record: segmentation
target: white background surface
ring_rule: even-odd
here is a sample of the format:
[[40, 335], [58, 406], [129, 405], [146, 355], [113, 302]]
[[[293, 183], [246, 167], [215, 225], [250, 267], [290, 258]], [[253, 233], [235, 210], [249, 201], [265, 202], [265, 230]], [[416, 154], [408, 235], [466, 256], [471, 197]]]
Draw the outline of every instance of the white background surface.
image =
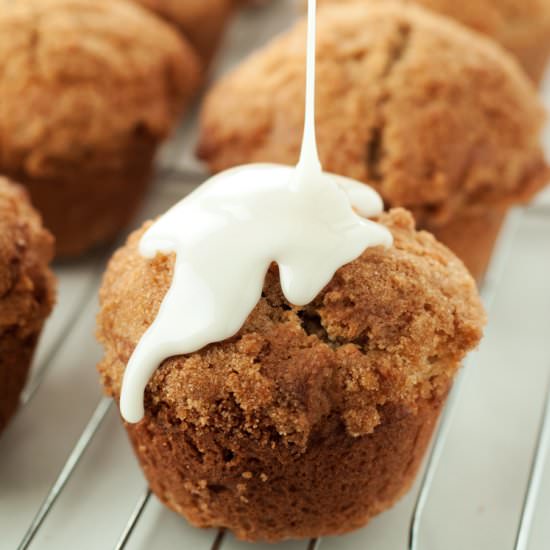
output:
[[[495, 260], [502, 268], [485, 338], [478, 352], [471, 357], [444, 453], [433, 485], [422, 526], [421, 549], [426, 550], [501, 550], [512, 549], [550, 370], [550, 192], [531, 208], [511, 216]], [[58, 306], [49, 322], [36, 358], [33, 385], [40, 373], [44, 374], [38, 389], [0, 439], [0, 550], [15, 549], [101, 398], [95, 366], [101, 352], [93, 337], [97, 307], [96, 294], [107, 251], [77, 263], [55, 266], [60, 282]], [[35, 539], [32, 549], [112, 549], [145, 486], [115, 410], [113, 406]], [[209, 549], [216, 532], [195, 530], [178, 516], [166, 510], [153, 498], [149, 502], [127, 547], [133, 549]], [[344, 550], [405, 550], [415, 489], [403, 501], [362, 530], [347, 536], [322, 540], [322, 548]], [[291, 2], [281, 0], [270, 7], [240, 15], [228, 35], [218, 71], [224, 70], [287, 24], [292, 17]], [[157, 184], [141, 216], [145, 219], [161, 212], [192, 189], [198, 181], [165, 178]], [[550, 549], [550, 464], [548, 460], [531, 539], [530, 550]], [[163, 152], [161, 163], [193, 167], [193, 118]], [[223, 548], [256, 550], [270, 548], [285, 550], [305, 549], [305, 542], [292, 542], [275, 546], [241, 544], [228, 536]]]

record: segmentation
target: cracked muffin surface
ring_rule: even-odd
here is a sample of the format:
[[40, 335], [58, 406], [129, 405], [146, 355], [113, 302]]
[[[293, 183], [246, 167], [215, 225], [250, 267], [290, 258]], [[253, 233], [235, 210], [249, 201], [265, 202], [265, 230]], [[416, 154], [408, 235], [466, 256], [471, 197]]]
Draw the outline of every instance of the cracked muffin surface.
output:
[[[550, 179], [550, 173], [539, 141], [545, 114], [534, 88], [513, 59], [495, 43], [450, 20], [413, 5], [388, 2], [323, 7], [318, 15], [316, 98], [317, 141], [323, 169], [371, 184], [380, 194], [388, 207], [402, 206], [412, 211], [420, 227], [428, 230], [460, 256], [477, 280], [482, 279], [501, 225], [510, 206], [527, 201]], [[303, 126], [305, 73], [305, 20], [250, 57], [213, 87], [203, 104], [198, 154], [213, 172], [249, 162], [276, 162], [293, 165], [298, 160]]]
[[[273, 265], [266, 276], [262, 297], [239, 332], [233, 338], [209, 345], [193, 354], [169, 358], [156, 370], [145, 391], [145, 419], [126, 426], [153, 491], [168, 505], [197, 525], [230, 527], [240, 538], [276, 540], [343, 532], [365, 524], [371, 516], [391, 505], [411, 484], [441, 406], [464, 355], [479, 342], [485, 317], [473, 280], [459, 260], [427, 232], [415, 232], [412, 217], [403, 210], [394, 210], [379, 219], [395, 235], [393, 248], [368, 248], [359, 258], [339, 269], [330, 283], [309, 306], [297, 307], [286, 302], [280, 287], [277, 268]], [[132, 235], [111, 261], [102, 286], [98, 334], [106, 353], [98, 368], [107, 393], [118, 399], [125, 366], [141, 335], [153, 321], [171, 281], [174, 257], [158, 255], [152, 262], [140, 257], [137, 246], [145, 227]]]
[[[541, 80], [550, 55], [550, 3], [546, 0], [463, 0], [459, 2], [455, 0], [398, 0], [402, 2], [418, 4], [434, 11], [453, 18], [465, 25], [489, 36], [515, 55], [528, 75], [536, 82]], [[392, 1], [396, 0], [319, 0], [318, 5], [339, 4], [349, 4], [357, 2], [371, 3]]]
[[74, 255], [112, 236], [128, 221], [144, 193], [150, 176], [152, 159], [157, 146], [168, 135], [199, 85], [201, 77], [200, 63], [190, 45], [171, 27], [140, 8], [124, 1], [56, 0], [0, 0], [0, 97], [0, 171], [28, 187], [34, 204], [43, 214], [46, 226], [55, 234], [60, 255]]
[[0, 176], [0, 432], [4, 427], [15, 410], [29, 369], [35, 347], [45, 319], [49, 314], [53, 306], [55, 290], [53, 275], [47, 266], [53, 255], [53, 238], [42, 226], [40, 218], [29, 202], [27, 194], [21, 187]]
[[[548, 170], [539, 141], [545, 114], [533, 88], [512, 59], [489, 41], [452, 22], [415, 7], [389, 4], [369, 6], [360, 4], [323, 8], [318, 17], [316, 115], [319, 150], [324, 169], [370, 183], [390, 206], [403, 206], [412, 211], [420, 225], [443, 223], [458, 214], [528, 199], [547, 182]], [[214, 87], [203, 106], [198, 154], [214, 172], [246, 162], [269, 161], [293, 164], [298, 160], [304, 115], [305, 55], [305, 20], [251, 57]]]

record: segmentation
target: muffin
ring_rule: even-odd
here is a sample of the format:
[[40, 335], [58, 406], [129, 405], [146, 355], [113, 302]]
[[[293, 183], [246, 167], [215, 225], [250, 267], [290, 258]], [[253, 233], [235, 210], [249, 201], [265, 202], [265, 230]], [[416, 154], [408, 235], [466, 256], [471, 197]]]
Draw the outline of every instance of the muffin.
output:
[[46, 227], [52, 231], [57, 240], [57, 253], [62, 256], [74, 256], [114, 237], [129, 221], [138, 207], [150, 181], [153, 159], [158, 145], [169, 133], [200, 83], [200, 63], [190, 45], [166, 24], [136, 6], [123, 1], [97, 2], [90, 0], [0, 0], [0, 146], [0, 172], [25, 185], [30, 192], [33, 203], [42, 213]]
[[53, 255], [53, 238], [42, 226], [40, 216], [32, 207], [23, 188], [12, 183], [5, 178], [0, 177], [0, 433], [15, 410], [28, 373], [33, 355], [44, 321], [51, 311], [54, 300], [54, 280], [48, 264]]
[[[416, 232], [411, 215], [399, 208], [378, 218], [393, 233], [394, 246], [368, 248], [359, 258], [341, 267], [311, 304], [299, 308], [285, 301], [275, 264], [269, 269], [260, 300], [237, 335], [190, 354], [165, 359], [151, 379], [145, 393], [145, 417], [138, 423], [125, 426], [151, 488], [161, 501], [199, 527], [226, 527], [242, 539], [271, 541], [342, 533], [365, 525], [371, 517], [389, 507], [411, 486], [446, 396], [464, 355], [478, 343], [485, 317], [474, 282], [460, 260], [426, 232]], [[106, 352], [98, 368], [107, 394], [119, 400], [124, 369], [138, 341], [152, 323], [173, 277], [174, 256], [157, 255], [152, 261], [139, 255], [138, 243], [147, 226], [134, 233], [111, 260], [102, 285], [98, 335]]]
[[[539, 82], [542, 77], [550, 55], [550, 2], [546, 0], [469, 0], [457, 2], [456, 0], [408, 0], [453, 18], [465, 25], [483, 33], [489, 36], [499, 43], [516, 57], [527, 73], [535, 82]], [[335, 4], [348, 4], [352, 2], [382, 2], [388, 0], [318, 0], [318, 5]]]
[[151, 10], [164, 19], [175, 25], [193, 46], [205, 65], [209, 64], [219, 45], [225, 27], [235, 7], [235, 0], [133, 0]]
[[[545, 117], [534, 88], [512, 58], [494, 43], [448, 19], [414, 6], [386, 2], [374, 5], [356, 4], [326, 7], [318, 13], [317, 78], [317, 135], [320, 154], [325, 170], [367, 182], [380, 193], [388, 207], [401, 206], [412, 211], [418, 223], [457, 253], [478, 280], [484, 275], [500, 226], [510, 206], [527, 201], [548, 181], [549, 172], [538, 138]], [[244, 163], [262, 161], [293, 164], [298, 160], [303, 123], [305, 24], [304, 20], [239, 66], [212, 89], [203, 106], [198, 154], [214, 172]]]

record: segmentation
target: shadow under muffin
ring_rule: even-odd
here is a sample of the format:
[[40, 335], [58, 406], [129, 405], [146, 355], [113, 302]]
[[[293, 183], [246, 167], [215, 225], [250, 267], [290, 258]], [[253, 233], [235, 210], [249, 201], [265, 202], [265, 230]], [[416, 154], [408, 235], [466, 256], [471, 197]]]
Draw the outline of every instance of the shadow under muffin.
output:
[[15, 411], [30, 368], [33, 355], [44, 322], [53, 307], [55, 291], [54, 277], [48, 266], [53, 254], [53, 239], [49, 233], [42, 228], [40, 217], [32, 207], [23, 188], [14, 184], [5, 178], [0, 177], [0, 433]]
[[141, 9], [123, 1], [97, 2], [90, 0], [17, 0], [3, 3], [0, 15], [0, 96], [0, 171], [27, 186], [35, 205], [43, 215], [45, 225], [55, 234], [58, 256], [74, 256], [111, 239], [128, 223], [142, 199], [150, 181], [153, 159], [159, 143], [168, 136], [200, 84], [202, 67], [191, 46], [168, 25]]
[[[161, 501], [199, 527], [227, 527], [241, 539], [273, 541], [341, 533], [363, 526], [371, 517], [392, 505], [412, 484], [444, 400], [464, 355], [478, 343], [485, 318], [473, 280], [459, 260], [427, 232], [415, 232], [412, 217], [401, 209], [379, 217], [395, 236], [393, 248], [368, 248], [359, 258], [339, 269], [332, 280], [311, 304], [299, 308], [288, 303], [281, 292], [277, 268], [273, 265], [266, 276], [262, 297], [237, 335], [188, 355], [172, 357], [161, 363], [145, 391], [145, 417], [140, 423], [125, 425], [149, 484]], [[147, 225], [132, 235], [111, 261], [103, 283], [97, 333], [106, 353], [98, 368], [106, 391], [118, 401], [125, 367], [142, 334], [154, 320], [171, 281], [175, 257], [158, 255], [151, 262], [141, 257], [136, 246]]]

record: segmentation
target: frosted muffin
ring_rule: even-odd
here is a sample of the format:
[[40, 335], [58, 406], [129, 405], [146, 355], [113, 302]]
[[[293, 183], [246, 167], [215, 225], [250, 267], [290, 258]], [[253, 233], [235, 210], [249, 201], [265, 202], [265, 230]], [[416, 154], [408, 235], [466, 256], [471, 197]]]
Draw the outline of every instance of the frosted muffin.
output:
[[0, 171], [25, 185], [29, 190], [34, 204], [42, 213], [45, 224], [56, 237], [58, 255], [73, 256], [114, 237], [129, 221], [139, 205], [150, 180], [154, 155], [159, 143], [168, 135], [199, 84], [200, 64], [190, 45], [169, 26], [136, 6], [123, 1], [99, 2], [88, 0], [0, 0], [0, 98]]
[[[430, 9], [453, 18], [470, 27], [487, 35], [499, 43], [516, 57], [527, 73], [536, 82], [541, 80], [550, 55], [550, 2], [544, 0], [409, 0]], [[389, 0], [318, 0], [318, 5], [333, 4], [349, 4], [353, 2], [385, 2]]]
[[235, 6], [235, 0], [133, 0], [153, 11], [158, 15], [176, 26], [190, 42], [206, 65], [209, 64], [218, 47], [226, 26]]
[[51, 311], [54, 300], [54, 280], [48, 264], [53, 255], [53, 238], [42, 226], [40, 217], [30, 204], [26, 193], [22, 188], [11, 183], [6, 178], [0, 177], [0, 433], [14, 412], [24, 385], [34, 352], [44, 321]]
[[[473, 280], [459, 260], [427, 232], [416, 232], [410, 214], [396, 209], [378, 220], [393, 232], [394, 246], [368, 248], [359, 258], [339, 269], [330, 282], [309, 306], [295, 307], [283, 298], [276, 266], [269, 270], [260, 300], [239, 332], [230, 339], [209, 345], [195, 353], [168, 358], [158, 367], [145, 391], [145, 415], [141, 423], [125, 425], [152, 490], [165, 504], [199, 527], [227, 527], [241, 539], [270, 541], [342, 533], [365, 525], [371, 517], [392, 505], [412, 484], [449, 388], [464, 355], [478, 343], [485, 317]], [[110, 262], [102, 287], [97, 333], [106, 351], [99, 369], [106, 392], [118, 401], [126, 364], [147, 327], [153, 322], [173, 276], [174, 256], [157, 255], [152, 261], [141, 257], [136, 247], [147, 225], [132, 235]]]
[[[359, 4], [323, 8], [318, 14], [317, 88], [317, 137], [324, 169], [367, 182], [379, 192], [388, 206], [404, 206], [413, 212], [420, 227], [432, 232], [461, 257], [476, 278], [480, 280], [488, 264], [493, 245], [508, 207], [529, 200], [547, 181], [549, 173], [538, 138], [545, 116], [533, 87], [512, 58], [492, 42], [454, 22], [417, 7], [385, 3], [374, 6]], [[303, 120], [305, 22], [301, 22], [245, 62], [216, 85], [203, 104], [198, 154], [214, 173], [239, 164], [264, 161], [294, 164], [299, 154]]]

